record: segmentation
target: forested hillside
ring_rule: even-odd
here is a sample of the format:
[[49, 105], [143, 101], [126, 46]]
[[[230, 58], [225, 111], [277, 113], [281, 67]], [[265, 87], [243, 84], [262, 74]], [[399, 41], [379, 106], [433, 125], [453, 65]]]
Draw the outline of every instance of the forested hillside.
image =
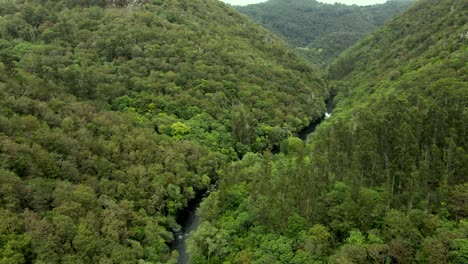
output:
[[278, 155], [250, 153], [223, 169], [220, 191], [208, 198], [199, 211], [204, 220], [190, 242], [194, 263], [451, 263], [468, 263], [468, 69], [468, 5], [464, 0], [421, 0], [413, 7], [348, 50], [331, 65], [329, 74], [330, 88], [337, 92], [334, 113], [310, 136], [307, 144], [294, 137], [285, 140]]
[[263, 3], [235, 7], [242, 13], [282, 36], [293, 46], [315, 63], [327, 64], [342, 52], [392, 17], [406, 9], [413, 4], [415, 0], [389, 0], [385, 3], [366, 6], [348, 5], [336, 3], [331, 5], [312, 0], [270, 0]]
[[282, 41], [224, 4], [215, 0], [91, 1], [28, 0], [22, 1], [0, 0], [0, 263], [156, 263], [175, 262], [177, 253], [168, 249], [177, 226], [175, 218], [193, 197], [217, 179], [219, 168], [250, 150], [258, 151], [270, 148], [306, 125], [324, 111], [324, 98], [328, 96], [324, 83], [306, 62], [287, 49]]

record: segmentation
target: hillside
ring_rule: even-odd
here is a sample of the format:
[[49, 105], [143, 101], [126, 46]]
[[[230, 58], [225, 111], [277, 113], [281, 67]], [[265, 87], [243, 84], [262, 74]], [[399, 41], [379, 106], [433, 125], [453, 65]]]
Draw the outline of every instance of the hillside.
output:
[[253, 263], [467, 263], [468, 259], [468, 62], [468, 8], [465, 0], [423, 0], [346, 51], [331, 65], [329, 74], [330, 88], [338, 92], [333, 102], [337, 105], [332, 116], [320, 125], [310, 137], [307, 144], [293, 137], [281, 143], [281, 154], [276, 155], [252, 153], [224, 168], [220, 191], [210, 197], [201, 207], [199, 212], [204, 220], [191, 240], [190, 248], [196, 263]]
[[283, 37], [293, 46], [315, 63], [327, 64], [335, 57], [381, 25], [387, 20], [411, 6], [415, 2], [411, 0], [390, 0], [385, 3], [366, 6], [346, 5], [337, 3], [333, 4], [327, 4], [312, 0], [271, 0], [262, 3], [236, 7], [239, 11]]
[[328, 93], [323, 82], [308, 63], [298, 57], [279, 39], [227, 6], [215, 0], [95, 1], [79, 0], [75, 1], [39, 0], [14, 1], [6, 0], [0, 3], [0, 263], [174, 263], [178, 253], [168, 249], [177, 228], [176, 217], [193, 197], [219, 178], [218, 171], [225, 164], [250, 150], [260, 151], [278, 144], [291, 133], [295, 133], [324, 111], [324, 100]]

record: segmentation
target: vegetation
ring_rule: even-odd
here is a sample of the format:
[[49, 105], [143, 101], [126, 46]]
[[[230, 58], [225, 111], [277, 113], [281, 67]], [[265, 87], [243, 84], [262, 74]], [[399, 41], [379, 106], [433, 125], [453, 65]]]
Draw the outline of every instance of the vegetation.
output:
[[223, 165], [248, 151], [257, 151], [273, 147], [324, 111], [324, 98], [328, 96], [324, 83], [307, 63], [285, 47], [282, 41], [220, 2], [212, 0], [163, 0], [145, 1], [29, 0], [21, 1], [1, 0], [0, 8], [0, 263], [159, 263], [176, 261], [177, 253], [170, 251], [169, 245], [173, 239], [172, 231], [178, 228], [175, 219], [178, 213], [186, 207], [188, 201], [218, 178], [218, 171]]
[[270, 0], [263, 3], [236, 7], [239, 11], [285, 38], [292, 46], [297, 47], [298, 51], [315, 63], [325, 65], [342, 52], [392, 17], [411, 6], [415, 2], [411, 0], [390, 0], [383, 4], [364, 6], [322, 3], [315, 0]]
[[[73, 0], [0, 0], [0, 263], [175, 263], [178, 254], [170, 249], [177, 216], [196, 195], [217, 180], [220, 190], [212, 193], [198, 209], [203, 221], [188, 243], [193, 263], [466, 263], [468, 259], [468, 125], [467, 10], [464, 0], [420, 0], [407, 12], [388, 23], [346, 51], [330, 65], [326, 84], [310, 64], [301, 59], [273, 34], [216, 0]], [[293, 135], [323, 113], [329, 92], [334, 95], [335, 112], [304, 142]], [[281, 148], [280, 154], [272, 155], [269, 150]]]
[[224, 167], [219, 192], [209, 197], [199, 211], [204, 220], [191, 240], [190, 249], [195, 263], [466, 263], [468, 259], [468, 168], [467, 127], [468, 121], [467, 12], [465, 0], [442, 1], [422, 0], [407, 12], [387, 24], [354, 46], [332, 63], [329, 73], [330, 88], [337, 92], [333, 116], [319, 126], [306, 143], [293, 137], [283, 141], [279, 155], [249, 153], [241, 160]]

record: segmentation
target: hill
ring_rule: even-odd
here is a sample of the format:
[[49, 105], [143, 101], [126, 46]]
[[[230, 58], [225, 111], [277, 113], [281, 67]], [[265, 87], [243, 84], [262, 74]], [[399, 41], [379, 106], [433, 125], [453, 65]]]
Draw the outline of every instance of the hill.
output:
[[337, 104], [332, 116], [321, 124], [309, 138], [307, 144], [294, 137], [285, 140], [278, 155], [252, 153], [224, 169], [223, 183], [219, 192], [212, 196], [201, 206], [200, 213], [204, 220], [196, 234], [192, 236], [191, 249], [195, 263], [203, 263], [208, 259], [215, 263], [466, 263], [468, 259], [468, 191], [468, 165], [467, 126], [468, 122], [467, 9], [466, 1], [444, 1], [423, 0], [345, 52], [330, 65], [329, 87], [337, 93], [333, 103]]
[[219, 177], [218, 171], [221, 166], [250, 150], [264, 150], [277, 144], [289, 134], [299, 130], [324, 111], [324, 98], [328, 96], [325, 85], [308, 63], [298, 57], [280, 40], [222, 3], [212, 0], [67, 1], [45, 0], [9, 1], [0, 1], [0, 245], [0, 263], [153, 263], [174, 262], [178, 253], [169, 250], [178, 214], [196, 194], [206, 188]]
[[389, 19], [400, 13], [415, 2], [411, 0], [390, 0], [383, 4], [364, 6], [322, 3], [315, 0], [271, 0], [263, 3], [236, 7], [239, 11], [283, 37], [313, 62], [326, 64], [366, 35], [385, 23]]

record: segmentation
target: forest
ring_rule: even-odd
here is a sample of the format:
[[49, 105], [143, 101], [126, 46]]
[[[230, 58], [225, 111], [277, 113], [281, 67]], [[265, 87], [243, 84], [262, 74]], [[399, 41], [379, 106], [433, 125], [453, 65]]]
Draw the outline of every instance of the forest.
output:
[[218, 179], [218, 169], [250, 151], [261, 151], [280, 144], [282, 140], [295, 133], [324, 111], [324, 98], [329, 95], [324, 82], [311, 65], [287, 48], [281, 40], [218, 1], [211, 0], [119, 1], [68, 1], [37, 0], [15, 1], [1, 0], [0, 9], [0, 263], [174, 263], [178, 253], [170, 250], [174, 230], [180, 228], [176, 221], [178, 215], [196, 195]]
[[[372, 19], [379, 22], [362, 33], [372, 32], [325, 65], [320, 58], [314, 61], [290, 47], [291, 43], [238, 12], [235, 8], [215, 0], [0, 0], [0, 264], [87, 264], [141, 264], [178, 263], [179, 252], [171, 248], [181, 224], [178, 220], [190, 203], [212, 186], [217, 186], [196, 210], [202, 222], [187, 240], [191, 264], [295, 263], [299, 264], [406, 263], [463, 264], [468, 262], [468, 7], [464, 0], [419, 0], [410, 8], [378, 28], [391, 14], [383, 10]], [[327, 107], [326, 102], [334, 108], [332, 116], [322, 122], [305, 141], [298, 138], [299, 132], [323, 117]]]
[[236, 6], [237, 10], [281, 36], [301, 54], [317, 65], [326, 66], [341, 53], [391, 18], [405, 10], [414, 4], [415, 0], [389, 0], [385, 3], [365, 6], [339, 4], [328, 4], [313, 0], [270, 0], [265, 2], [243, 6]]

